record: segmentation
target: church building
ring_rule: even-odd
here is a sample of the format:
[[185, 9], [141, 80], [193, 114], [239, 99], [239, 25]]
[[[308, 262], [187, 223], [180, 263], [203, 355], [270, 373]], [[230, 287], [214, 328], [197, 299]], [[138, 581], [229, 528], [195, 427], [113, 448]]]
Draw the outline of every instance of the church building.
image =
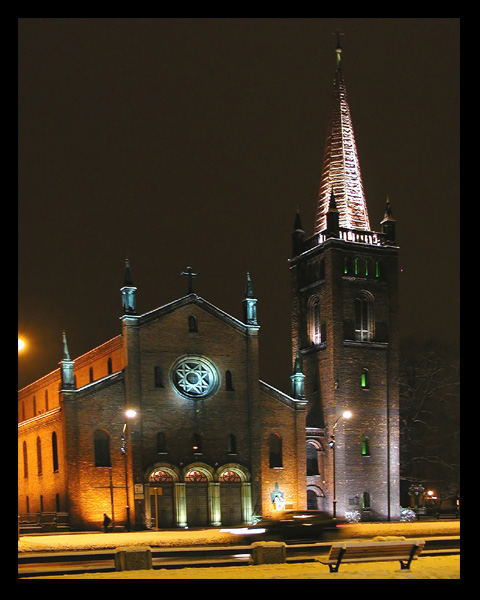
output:
[[19, 514], [28, 520], [28, 515], [65, 514], [72, 530], [99, 530], [105, 512], [117, 527], [129, 530], [250, 524], [258, 515], [269, 517], [283, 510], [321, 509], [342, 517], [351, 510], [365, 520], [399, 519], [399, 471], [397, 273], [395, 223], [388, 200], [380, 232], [371, 232], [342, 70], [341, 49], [338, 44], [332, 116], [327, 137], [314, 232], [307, 238], [298, 212], [293, 232], [290, 265], [292, 288], [292, 388], [289, 396], [259, 379], [259, 326], [252, 282], [247, 273], [242, 320], [234, 318], [195, 293], [193, 269], [185, 269], [187, 295], [141, 315], [137, 313], [136, 291], [127, 260], [122, 294], [121, 330], [117, 336], [72, 361], [64, 332], [63, 357], [57, 369], [18, 391], [19, 461]]

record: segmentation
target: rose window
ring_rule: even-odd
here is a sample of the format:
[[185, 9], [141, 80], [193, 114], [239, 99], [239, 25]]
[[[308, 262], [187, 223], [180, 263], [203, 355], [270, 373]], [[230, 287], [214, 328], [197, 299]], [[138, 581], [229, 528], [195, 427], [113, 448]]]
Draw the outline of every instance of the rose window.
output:
[[218, 373], [213, 363], [202, 357], [190, 356], [179, 359], [173, 366], [171, 373], [173, 385], [175, 389], [181, 396], [192, 399], [203, 398], [210, 396], [218, 389], [219, 379]]

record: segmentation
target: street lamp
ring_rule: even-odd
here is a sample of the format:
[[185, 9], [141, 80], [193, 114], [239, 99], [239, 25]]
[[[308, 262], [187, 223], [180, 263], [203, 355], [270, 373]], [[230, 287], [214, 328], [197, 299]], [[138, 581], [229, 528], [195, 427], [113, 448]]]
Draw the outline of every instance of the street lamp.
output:
[[129, 496], [128, 475], [127, 452], [127, 437], [128, 433], [127, 429], [128, 419], [134, 418], [137, 414], [135, 410], [131, 409], [125, 410], [125, 416], [127, 419], [124, 423], [122, 432], [121, 441], [121, 452], [124, 458], [125, 479], [126, 499], [126, 530], [130, 532], [130, 513]]
[[341, 418], [348, 419], [352, 417], [352, 413], [348, 410], [345, 410], [336, 420], [333, 426], [331, 438], [329, 444], [333, 451], [333, 518], [336, 518], [336, 507], [337, 503], [336, 490], [336, 477], [335, 454], [336, 443], [335, 438], [335, 434], [338, 423]]
[[23, 339], [19, 338], [18, 339], [18, 350], [19, 352], [23, 350], [25, 347], [25, 341]]

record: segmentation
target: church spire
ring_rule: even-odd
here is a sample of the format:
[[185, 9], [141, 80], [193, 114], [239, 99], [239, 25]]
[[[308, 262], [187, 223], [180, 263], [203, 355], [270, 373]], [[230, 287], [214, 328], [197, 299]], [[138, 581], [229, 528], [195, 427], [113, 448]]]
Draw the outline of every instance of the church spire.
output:
[[335, 200], [339, 213], [339, 226], [353, 229], [370, 230], [370, 226], [353, 128], [341, 63], [342, 50], [338, 33], [336, 52], [336, 68], [334, 82], [334, 93], [333, 108], [326, 139], [322, 172], [315, 224], [315, 234], [323, 231], [327, 225], [327, 215], [332, 192], [335, 196]]

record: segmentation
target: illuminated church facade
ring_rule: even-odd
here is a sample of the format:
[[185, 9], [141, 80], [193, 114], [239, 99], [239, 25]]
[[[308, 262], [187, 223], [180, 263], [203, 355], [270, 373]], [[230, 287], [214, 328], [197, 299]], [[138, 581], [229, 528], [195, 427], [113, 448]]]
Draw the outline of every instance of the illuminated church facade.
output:
[[141, 315], [137, 313], [136, 290], [127, 261], [122, 297], [121, 334], [72, 361], [64, 333], [63, 356], [57, 369], [18, 391], [19, 449], [19, 513], [27, 521], [30, 515], [65, 513], [73, 530], [99, 529], [106, 512], [115, 526], [130, 529], [239, 525], [252, 522], [257, 515], [268, 516], [285, 509], [322, 509], [341, 516], [355, 510], [363, 520], [399, 519], [398, 333], [397, 318], [397, 252], [394, 221], [388, 201], [380, 232], [371, 232], [342, 71], [341, 50], [338, 46], [333, 112], [327, 137], [314, 234], [307, 238], [298, 213], [293, 233], [290, 266], [292, 289], [292, 390], [290, 396], [260, 380], [258, 361], [259, 327], [251, 279], [247, 274], [242, 320], [234, 318], [194, 293], [193, 271], [187, 268], [188, 295]]

